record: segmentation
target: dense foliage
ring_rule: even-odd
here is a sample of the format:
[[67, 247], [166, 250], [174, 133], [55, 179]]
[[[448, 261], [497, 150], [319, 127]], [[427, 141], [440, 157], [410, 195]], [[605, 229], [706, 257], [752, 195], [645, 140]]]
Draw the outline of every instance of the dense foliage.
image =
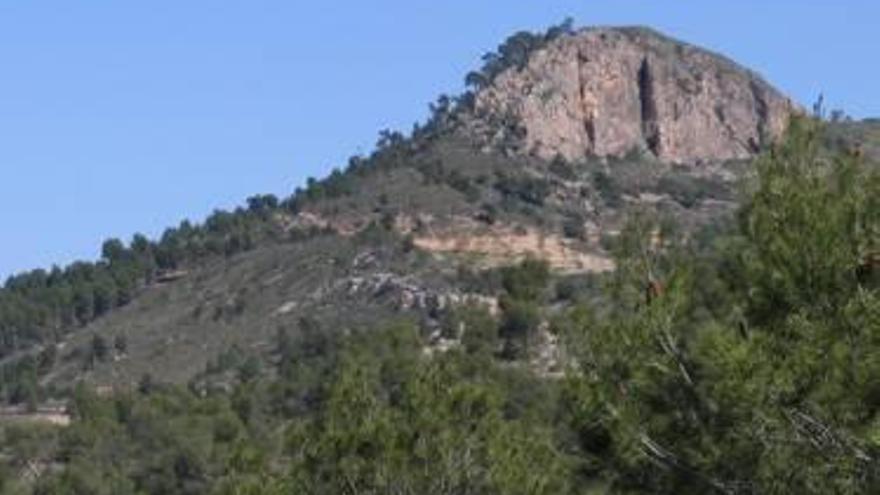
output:
[[143, 285], [153, 282], [167, 272], [183, 268], [195, 261], [211, 255], [229, 255], [251, 248], [258, 239], [279, 234], [271, 222], [271, 216], [278, 208], [278, 201], [273, 195], [251, 197], [246, 208], [240, 208], [234, 212], [217, 211], [202, 224], [196, 226], [184, 221], [179, 227], [166, 230], [158, 241], [151, 241], [142, 235], [135, 235], [128, 245], [117, 239], [106, 240], [101, 249], [101, 260], [95, 263], [77, 262], [63, 269], [54, 266], [51, 270], [37, 270], [9, 277], [0, 293], [0, 357], [32, 342], [45, 339], [50, 333], [75, 325], [82, 325], [118, 306], [128, 303]]
[[[664, 280], [663, 290], [647, 304], [619, 305], [609, 314], [599, 315], [585, 307], [573, 313], [580, 372], [571, 376], [569, 395], [575, 419], [590, 452], [601, 462], [615, 487], [623, 491], [675, 493], [868, 493], [880, 487], [880, 394], [880, 296], [876, 282], [863, 274], [878, 269], [870, 260], [876, 251], [880, 224], [880, 174], [849, 154], [828, 154], [818, 146], [822, 124], [808, 120], [795, 120], [787, 141], [759, 160], [739, 217], [739, 233], [717, 241], [720, 260], [708, 270], [686, 256], [661, 232], [637, 222], [621, 237], [628, 242], [613, 285], [618, 302], [637, 300], [638, 282], [650, 277]], [[721, 280], [730, 292], [713, 296], [712, 308], [700, 307], [700, 292], [717, 290], [712, 281]], [[700, 318], [709, 309], [720, 317]]]
[[[185, 221], [179, 227], [167, 229], [159, 240], [152, 241], [137, 233], [127, 245], [117, 239], [107, 240], [102, 247], [100, 260], [96, 262], [76, 262], [63, 269], [55, 267], [48, 271], [40, 269], [10, 277], [0, 291], [0, 402], [19, 402], [32, 399], [38, 393], [36, 384], [40, 375], [51, 368], [56, 355], [55, 344], [68, 332], [84, 325], [116, 308], [127, 304], [146, 287], [182, 273], [186, 269], [211, 258], [229, 256], [251, 249], [260, 242], [289, 235], [281, 227], [276, 217], [282, 207], [273, 195], [249, 197], [246, 208], [239, 208], [233, 212], [217, 211], [199, 226]], [[17, 352], [24, 354], [19, 359], [3, 360]]]
[[[689, 238], [645, 211], [636, 213], [614, 243], [618, 270], [604, 279], [603, 295], [586, 294], [594, 285], [554, 279], [544, 263], [531, 260], [486, 276], [501, 296], [497, 317], [478, 305], [455, 307], [444, 316], [443, 335], [462, 344], [442, 352], [427, 346], [416, 324], [395, 322], [374, 331], [337, 334], [304, 319], [295, 333], [279, 332], [272, 374], [241, 364], [237, 384], [228, 391], [145, 383], [139, 390], [104, 398], [81, 386], [72, 400], [73, 424], [67, 428], [5, 427], [0, 493], [71, 494], [516, 493], [876, 493], [880, 485], [880, 174], [857, 155], [825, 149], [822, 122], [797, 118], [786, 140], [761, 157], [745, 184], [743, 204], [731, 226]], [[130, 265], [137, 281], [178, 263], [137, 263], [139, 250], [110, 243], [103, 261], [91, 267], [90, 283]], [[547, 330], [561, 339], [567, 357], [561, 374], [538, 372], [530, 365], [545, 344]], [[58, 284], [11, 282], [5, 296]], [[45, 357], [34, 357], [22, 373], [35, 375]], [[30, 481], [16, 482], [21, 471], [39, 473]]]

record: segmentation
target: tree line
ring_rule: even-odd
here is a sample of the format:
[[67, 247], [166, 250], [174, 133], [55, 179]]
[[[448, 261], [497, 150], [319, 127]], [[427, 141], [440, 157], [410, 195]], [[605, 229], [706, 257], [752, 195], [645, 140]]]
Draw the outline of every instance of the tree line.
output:
[[116, 239], [107, 240], [102, 244], [100, 261], [92, 262], [75, 262], [64, 268], [55, 266], [48, 270], [38, 269], [9, 277], [0, 291], [0, 357], [29, 344], [58, 336], [63, 329], [83, 325], [119, 306], [127, 304], [144, 285], [153, 282], [163, 273], [184, 268], [210, 256], [235, 254], [252, 248], [264, 238], [280, 235], [279, 227], [272, 222], [272, 215], [279, 207], [278, 199], [271, 195], [249, 197], [246, 208], [238, 208], [233, 212], [217, 211], [198, 226], [184, 220], [178, 227], [168, 229], [155, 242], [140, 234], [135, 234], [128, 244]]

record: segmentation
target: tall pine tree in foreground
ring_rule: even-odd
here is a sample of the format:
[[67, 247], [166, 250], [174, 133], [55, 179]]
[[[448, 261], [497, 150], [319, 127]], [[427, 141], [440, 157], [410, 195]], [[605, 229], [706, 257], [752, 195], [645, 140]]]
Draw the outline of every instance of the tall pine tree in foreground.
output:
[[[569, 381], [569, 404], [587, 454], [595, 458], [612, 487], [618, 492], [691, 493], [868, 493], [880, 487], [880, 294], [870, 275], [880, 239], [880, 174], [854, 154], [823, 147], [823, 122], [796, 117], [785, 140], [761, 157], [746, 184], [746, 200], [738, 215], [739, 233], [719, 243], [724, 249], [712, 276], [697, 272], [697, 261], [665, 242], [661, 230], [641, 219], [628, 227], [621, 238], [613, 297], [621, 304], [607, 316], [583, 308], [573, 313], [574, 343], [579, 364]], [[694, 319], [700, 286], [714, 284], [713, 276], [730, 288], [729, 301], [722, 317], [708, 321]], [[661, 278], [662, 290], [640, 302], [637, 295]]]

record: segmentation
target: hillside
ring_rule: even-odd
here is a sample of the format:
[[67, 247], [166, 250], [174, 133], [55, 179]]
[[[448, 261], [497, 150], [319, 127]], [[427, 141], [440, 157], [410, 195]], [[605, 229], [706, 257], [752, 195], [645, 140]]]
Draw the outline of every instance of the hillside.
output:
[[[266, 359], [267, 340], [281, 327], [294, 327], [301, 316], [323, 319], [316, 307], [350, 300], [342, 289], [354, 278], [390, 276], [436, 297], [459, 297], [467, 291], [456, 278], [461, 270], [477, 272], [530, 256], [546, 260], [560, 275], [604, 273], [614, 267], [608, 248], [630, 210], [643, 205], [675, 221], [686, 232], [695, 232], [727, 217], [737, 201], [737, 181], [766, 136], [778, 135], [785, 111], [796, 107], [754, 74], [724, 58], [642, 28], [574, 30], [563, 24], [542, 35], [518, 33], [485, 58], [488, 64], [468, 77], [472, 91], [458, 98], [439, 98], [430, 121], [410, 135], [384, 131], [371, 157], [353, 157], [344, 172], [337, 171], [282, 201], [256, 195], [244, 209], [214, 214], [202, 227], [184, 222], [153, 243], [138, 238], [128, 247], [112, 239], [105, 246], [105, 259], [92, 267], [80, 263], [61, 272], [25, 274], [7, 283], [0, 315], [7, 366], [11, 369], [22, 355], [50, 354], [58, 366], [40, 370], [39, 384], [64, 387], [81, 378], [103, 385], [132, 386], [146, 373], [161, 381], [185, 382], [202, 372], [209, 361], [235, 347]], [[398, 253], [404, 244], [417, 251], [360, 272], [352, 262], [372, 252], [359, 241], [360, 233], [375, 227], [387, 241], [379, 249]], [[353, 322], [377, 321], [367, 315], [393, 316], [395, 304], [368, 298], [337, 317]], [[108, 362], [94, 361], [91, 348], [96, 335], [108, 343], [123, 338], [126, 350]], [[646, 90], [692, 113], [656, 109], [653, 122], [644, 121]], [[839, 123], [844, 135], [871, 145], [871, 124]], [[70, 300], [69, 314], [45, 315], [59, 309], [39, 309], [39, 298]], [[727, 127], [704, 126], [699, 136], [683, 127], [709, 118], [724, 123], [725, 115], [737, 116]], [[54, 279], [84, 280], [85, 294], [68, 288], [56, 295]], [[643, 131], [650, 128], [668, 144], [652, 146]], [[601, 125], [591, 141], [570, 134]], [[188, 272], [179, 280], [157, 283], [164, 273]], [[5, 397], [28, 395], [9, 386], [3, 389]], [[597, 123], [585, 122], [586, 100], [594, 101], [589, 111]], [[34, 294], [34, 285], [49, 285], [48, 295]], [[644, 88], [646, 70], [653, 71], [652, 88]], [[537, 94], [553, 90], [556, 97], [535, 99]], [[21, 311], [16, 292], [23, 292], [25, 311]], [[298, 307], [279, 317], [278, 307]], [[37, 314], [37, 318], [21, 323], [22, 315]], [[405, 257], [418, 258], [419, 271]]]
[[[432, 287], [431, 279], [464, 267], [478, 271], [532, 256], [547, 260], [557, 271], [568, 274], [606, 272], [613, 267], [607, 247], [631, 207], [649, 205], [691, 232], [724, 216], [735, 204], [735, 180], [743, 168], [742, 159], [758, 150], [737, 148], [734, 142], [754, 138], [760, 127], [776, 128], [787, 101], [749, 72], [722, 58], [645, 30], [575, 30], [559, 28], [520, 47], [518, 34], [499, 47], [499, 55], [528, 57], [523, 66], [505, 60], [506, 70], [483, 68], [481, 73], [498, 72], [490, 83], [454, 100], [440, 99], [431, 120], [409, 136], [385, 131], [371, 157], [354, 157], [344, 172], [335, 172], [283, 201], [255, 196], [246, 209], [212, 216], [202, 228], [185, 224], [171, 230], [151, 247], [136, 247], [150, 260], [134, 263], [147, 277], [108, 275], [113, 282], [125, 277], [125, 298], [113, 287], [102, 288], [95, 273], [75, 274], [96, 294], [73, 294], [74, 316], [55, 315], [52, 331], [9, 324], [5, 334], [18, 333], [24, 342], [10, 345], [28, 354], [49, 344], [56, 347], [61, 369], [44, 372], [39, 382], [63, 387], [79, 378], [131, 386], [146, 372], [161, 380], [183, 382], [195, 376], [208, 361], [233, 346], [258, 350], [278, 328], [272, 304], [310, 305], [303, 296], [333, 291], [351, 277], [350, 260], [363, 253], [349, 246], [351, 237], [376, 224], [431, 257], [422, 276], [407, 267], [394, 273], [418, 286]], [[672, 136], [681, 122], [696, 121], [692, 114], [674, 119], [660, 112], [655, 123], [642, 122], [638, 91], [640, 63], [648, 60], [656, 75], [654, 93], [673, 93], [695, 112], [750, 114], [738, 128], [710, 130], [725, 152], [694, 149], [703, 165], [696, 168], [650, 146], [644, 135], [602, 137], [600, 142], [585, 143], [576, 153], [570, 148], [528, 149], [562, 120], [547, 120], [557, 107], [581, 109], [585, 102], [564, 100], [569, 91], [598, 102], [592, 112], [610, 130], [631, 119], [640, 128], [655, 126], [658, 133]], [[581, 65], [579, 78], [593, 86], [562, 90], [560, 98], [535, 107], [533, 86], [566, 88], [576, 83], [561, 64], [580, 61], [592, 54], [610, 64]], [[91, 363], [90, 339], [97, 333], [109, 343], [122, 334], [129, 343], [125, 358], [106, 363]], [[297, 287], [283, 284], [267, 299], [259, 274], [267, 263], [278, 265], [276, 276], [296, 281]], [[683, 78], [717, 80], [726, 93], [712, 85], [689, 99], [681, 88]], [[245, 305], [238, 319], [189, 316], [214, 311], [233, 300]], [[525, 132], [521, 143], [498, 120], [507, 111]], [[331, 253], [319, 263], [339, 263], [339, 270], [327, 273], [299, 262]], [[190, 272], [183, 280], [156, 285], [152, 278], [183, 269]], [[109, 253], [102, 267], [112, 272], [129, 255]], [[619, 115], [605, 115], [620, 96], [631, 109]], [[766, 98], [775, 110], [762, 117], [755, 107]], [[319, 249], [310, 238], [318, 231], [330, 236]], [[9, 286], [47, 283], [24, 276]], [[450, 280], [439, 294], [463, 292]], [[359, 322], [361, 309], [351, 308], [348, 320]], [[488, 143], [476, 127], [501, 138]], [[291, 312], [285, 324], [292, 325], [302, 312]], [[688, 147], [705, 141], [706, 136], [694, 136]], [[383, 308], [364, 306], [365, 315]], [[565, 124], [584, 130], [584, 123]], [[748, 102], [741, 91], [751, 91]]]
[[[695, 493], [781, 493], [767, 480], [790, 468], [749, 463], [758, 426], [787, 434], [786, 417], [802, 441], [838, 449], [822, 475], [856, 491], [878, 481], [876, 358], [866, 354], [877, 345], [875, 266], [867, 262], [877, 248], [876, 172], [864, 164], [880, 158], [880, 127], [873, 121], [818, 122], [756, 74], [727, 59], [643, 27], [574, 29], [566, 23], [539, 34], [517, 33], [484, 58], [485, 65], [468, 76], [469, 92], [433, 103], [431, 118], [408, 135], [383, 130], [375, 150], [284, 198], [253, 196], [243, 207], [169, 229], [160, 239], [107, 240], [101, 260], [16, 275], [0, 291], [0, 397], [16, 414], [48, 404], [66, 403], [75, 421], [67, 437], [56, 428], [7, 434], [6, 468], [35, 467], [15, 485], [50, 493], [338, 493], [347, 475], [360, 484], [351, 493], [586, 493], [620, 492]], [[825, 361], [844, 357], [816, 355], [839, 330], [862, 345], [833, 351], [863, 363], [821, 386]], [[442, 487], [403, 460], [419, 448], [425, 463], [443, 456]], [[728, 382], [739, 367], [753, 367], [741, 377], [763, 419], [751, 417], [739, 383]], [[759, 454], [783, 463], [798, 458], [789, 445]], [[779, 384], [769, 364], [788, 345], [805, 354], [781, 359]], [[473, 445], [473, 469], [457, 464], [459, 444]], [[151, 455], [148, 438], [155, 434], [171, 453], [169, 459]], [[80, 457], [95, 477], [73, 482]], [[787, 338], [800, 321], [815, 331], [807, 337]], [[545, 474], [516, 478], [537, 463], [549, 467]], [[840, 425], [823, 436], [813, 431], [822, 420]], [[191, 452], [181, 439], [190, 426], [198, 444]], [[813, 479], [796, 480], [806, 494], [819, 485]], [[843, 400], [837, 378], [857, 391]], [[129, 464], [107, 467], [116, 450]], [[338, 426], [360, 440], [333, 437]], [[830, 177], [842, 184], [821, 197]], [[835, 400], [847, 411], [826, 411]], [[435, 418], [425, 403], [440, 406]]]

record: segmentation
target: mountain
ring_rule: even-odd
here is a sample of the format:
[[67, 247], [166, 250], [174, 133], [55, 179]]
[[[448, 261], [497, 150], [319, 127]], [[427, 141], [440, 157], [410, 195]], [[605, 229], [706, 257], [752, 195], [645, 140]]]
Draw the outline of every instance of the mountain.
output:
[[[875, 121], [856, 122], [836, 114], [829, 122], [814, 118], [756, 74], [723, 57], [641, 27], [575, 29], [566, 22], [543, 33], [516, 33], [483, 58], [484, 65], [467, 76], [464, 95], [437, 98], [430, 119], [408, 135], [382, 130], [375, 150], [284, 198], [258, 194], [233, 211], [217, 211], [200, 225], [184, 221], [157, 239], [107, 240], [100, 260], [13, 276], [0, 291], [0, 397], [16, 416], [75, 420], [67, 433], [9, 435], [10, 448], [0, 447], [0, 494], [6, 458], [25, 457], [24, 479], [42, 493], [305, 493], [470, 493], [583, 493], [575, 489], [670, 493], [759, 493], [782, 476], [808, 476], [782, 461], [804, 455], [809, 441], [845, 460], [826, 479], [870, 484], [877, 448], [862, 438], [879, 432], [873, 358], [846, 354], [871, 348], [871, 322], [847, 327], [851, 348], [825, 338], [845, 332], [834, 325], [870, 321], [876, 231], [875, 176], [862, 162], [880, 157], [880, 128]], [[839, 418], [809, 410], [819, 403], [846, 404], [839, 432], [823, 425]], [[755, 462], [768, 440], [756, 432], [788, 436], [795, 440], [771, 448], [774, 463]], [[837, 388], [807, 392], [833, 377], [859, 390], [844, 397]], [[863, 366], [823, 375], [823, 359]], [[802, 493], [819, 481], [799, 480]], [[804, 327], [816, 333], [791, 338]]]
[[[568, 277], [587, 277], [614, 269], [608, 248], [632, 208], [648, 205], [692, 233], [727, 216], [736, 203], [735, 185], [748, 160], [782, 132], [788, 115], [800, 109], [752, 72], [727, 59], [644, 28], [597, 28], [578, 30], [562, 24], [542, 34], [518, 33], [485, 57], [485, 66], [467, 77], [472, 89], [460, 97], [437, 99], [431, 119], [408, 136], [384, 130], [372, 156], [352, 158], [346, 170], [314, 182], [284, 201], [255, 195], [244, 209], [214, 214], [202, 227], [183, 223], [152, 244], [140, 237], [129, 245], [110, 241], [120, 253], [107, 252], [98, 264], [79, 264], [49, 273], [38, 271], [9, 280], [0, 302], [5, 364], [51, 349], [53, 365], [40, 371], [40, 385], [64, 388], [81, 379], [103, 385], [130, 387], [146, 374], [159, 381], [185, 382], [203, 373], [213, 360], [232, 349], [269, 359], [272, 338], [280, 328], [297, 328], [306, 316], [333, 328], [364, 327], [402, 313], [437, 324], [435, 312], [449, 300], [492, 297], [492, 289], [465, 287], [461, 273], [477, 274], [530, 256], [547, 261], [556, 272]], [[96, 339], [127, 342], [110, 360], [94, 360], [91, 347]], [[5, 397], [23, 396], [7, 386]]]

